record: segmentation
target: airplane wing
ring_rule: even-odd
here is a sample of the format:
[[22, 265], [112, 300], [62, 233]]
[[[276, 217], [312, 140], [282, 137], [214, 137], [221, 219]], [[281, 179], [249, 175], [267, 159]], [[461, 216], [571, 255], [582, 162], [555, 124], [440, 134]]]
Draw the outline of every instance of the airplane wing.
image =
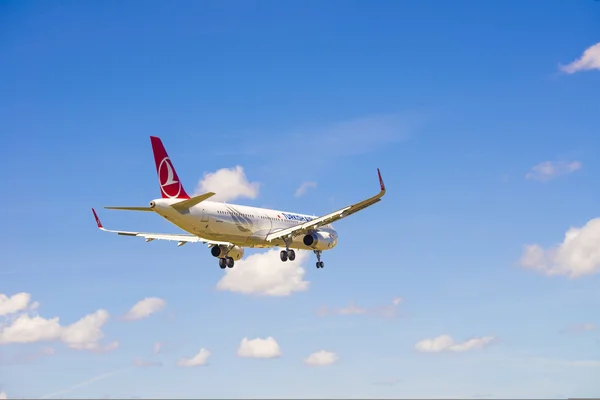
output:
[[153, 240], [158, 240], [179, 241], [178, 246], [181, 246], [187, 243], [197, 243], [199, 242], [213, 246], [219, 245], [232, 246], [232, 243], [228, 242], [214, 241], [199, 237], [194, 235], [184, 234], [168, 234], [154, 233], [136, 232], [112, 230], [104, 228], [94, 209], [92, 209], [95, 218], [99, 229], [104, 231], [126, 236], [133, 236], [145, 238], [147, 243]]
[[334, 222], [349, 216], [370, 206], [380, 201], [383, 196], [385, 195], [386, 191], [379, 169], [377, 170], [378, 174], [380, 186], [380, 191], [378, 194], [360, 202], [351, 205], [299, 225], [277, 231], [266, 236], [266, 240], [269, 241], [284, 237], [293, 237], [301, 234], [305, 234], [320, 227]]

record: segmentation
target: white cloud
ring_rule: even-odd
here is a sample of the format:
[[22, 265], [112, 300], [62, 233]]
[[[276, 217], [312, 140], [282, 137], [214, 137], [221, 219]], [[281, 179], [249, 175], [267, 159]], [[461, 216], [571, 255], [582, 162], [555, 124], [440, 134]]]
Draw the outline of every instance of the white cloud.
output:
[[584, 51], [581, 57], [577, 59], [569, 64], [560, 66], [560, 69], [564, 72], [571, 74], [581, 71], [590, 70], [600, 70], [600, 42], [591, 46]]
[[265, 339], [258, 338], [251, 340], [243, 338], [238, 349], [237, 355], [240, 357], [251, 358], [264, 358], [264, 359], [280, 357], [282, 354], [279, 345], [273, 337], [269, 337]]
[[300, 292], [308, 290], [309, 282], [304, 280], [305, 269], [302, 264], [308, 259], [310, 252], [296, 250], [296, 259], [293, 261], [281, 262], [278, 247], [265, 252], [254, 254], [237, 262], [233, 268], [225, 270], [225, 274], [216, 285], [218, 290], [229, 291], [247, 294], [270, 296], [287, 296], [295, 292]]
[[596, 218], [589, 221], [581, 228], [571, 227], [565, 234], [564, 241], [556, 247], [545, 250], [540, 245], [534, 244], [525, 246], [524, 252], [520, 260], [520, 265], [526, 268], [532, 269], [549, 276], [558, 275], [564, 275], [572, 278], [576, 278], [600, 272], [600, 218]]
[[199, 352], [195, 356], [191, 358], [183, 358], [178, 362], [178, 366], [185, 367], [191, 367], [203, 365], [206, 365], [207, 361], [211, 354], [211, 352], [204, 348], [201, 348]]
[[215, 194], [210, 200], [227, 202], [239, 198], [246, 198], [255, 199], [258, 195], [260, 186], [260, 182], [249, 182], [242, 167], [239, 165], [233, 168], [223, 168], [211, 173], [205, 173], [203, 177], [197, 185], [196, 194], [202, 194], [208, 192], [214, 192]]
[[47, 319], [37, 316], [32, 317], [26, 314], [20, 316], [0, 331], [0, 344], [19, 343], [29, 343], [54, 340], [59, 339], [63, 328], [60, 326], [58, 317]]
[[339, 358], [335, 353], [322, 350], [311, 354], [304, 360], [307, 365], [314, 366], [321, 366], [330, 365], [336, 362]]
[[22, 292], [13, 295], [9, 297], [6, 295], [0, 293], [0, 316], [3, 316], [16, 313], [20, 311], [26, 310], [28, 306], [32, 296], [28, 293]]
[[143, 319], [148, 317], [152, 314], [157, 312], [161, 310], [165, 307], [166, 303], [163, 299], [156, 297], [149, 297], [139, 301], [127, 312], [123, 318], [126, 320], [138, 320]]
[[65, 326], [61, 326], [58, 317], [50, 318], [44, 318], [38, 315], [23, 314], [9, 321], [0, 327], [0, 344], [21, 343], [32, 343], [36, 342], [60, 340], [71, 348], [81, 350], [106, 351], [114, 350], [119, 344], [115, 341], [104, 347], [99, 344], [104, 335], [100, 328], [109, 320], [109, 313], [105, 310], [98, 310], [95, 312], [85, 316], [71, 325]]
[[309, 188], [315, 188], [317, 187], [317, 183], [312, 181], [306, 181], [308, 182], [303, 182], [298, 188], [295, 193], [295, 197], [299, 197], [305, 194]]
[[526, 179], [542, 181], [548, 181], [559, 176], [563, 176], [576, 171], [582, 168], [582, 163], [579, 161], [565, 162], [567, 161], [558, 161], [554, 162], [546, 161], [538, 164], [532, 167], [531, 171], [526, 174]]
[[7, 395], [6, 392], [2, 391], [1, 393], [0, 391], [0, 400], [5, 400], [7, 399]]
[[397, 308], [403, 300], [401, 297], [395, 297], [389, 305], [380, 306], [371, 308], [359, 307], [352, 301], [349, 302], [348, 306], [340, 308], [329, 308], [325, 306], [320, 307], [317, 311], [318, 316], [335, 315], [369, 315], [387, 318], [392, 318], [396, 316], [397, 312]]
[[415, 350], [422, 352], [445, 352], [443, 351], [462, 352], [476, 349], [480, 349], [491, 343], [495, 338], [492, 336], [488, 336], [477, 338], [473, 338], [461, 343], [455, 343], [452, 337], [448, 335], [441, 335], [433, 339], [425, 339], [418, 342], [415, 346]]
[[73, 324], [62, 329], [61, 336], [61, 340], [70, 347], [76, 349], [82, 349], [93, 350], [98, 348], [98, 342], [104, 335], [100, 328], [109, 320], [109, 313], [105, 310], [99, 310], [94, 313], [88, 315]]

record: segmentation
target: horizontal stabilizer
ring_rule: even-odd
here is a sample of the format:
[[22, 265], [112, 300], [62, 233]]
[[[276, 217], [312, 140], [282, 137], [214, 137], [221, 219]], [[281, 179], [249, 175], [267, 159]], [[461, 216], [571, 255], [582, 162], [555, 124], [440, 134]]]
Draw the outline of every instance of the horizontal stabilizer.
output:
[[153, 209], [149, 207], [123, 207], [109, 206], [103, 207], [107, 209], [118, 210], [138, 211], [144, 211], [146, 212], [153, 211]]
[[171, 205], [174, 208], [179, 211], [183, 210], [188, 209], [211, 197], [215, 195], [215, 193], [213, 192], [207, 192], [207, 193], [200, 195], [175, 203]]

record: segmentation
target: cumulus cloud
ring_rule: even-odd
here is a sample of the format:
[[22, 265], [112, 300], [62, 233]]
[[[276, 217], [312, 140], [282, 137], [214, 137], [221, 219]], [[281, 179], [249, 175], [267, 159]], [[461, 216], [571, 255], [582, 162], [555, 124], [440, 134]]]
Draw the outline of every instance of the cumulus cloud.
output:
[[7, 395], [6, 392], [2, 391], [1, 393], [0, 391], [0, 400], [5, 400], [7, 399]]
[[239, 198], [246, 198], [255, 199], [258, 195], [260, 187], [260, 182], [249, 182], [243, 168], [239, 165], [233, 168], [223, 168], [211, 173], [205, 173], [203, 177], [197, 185], [196, 194], [202, 194], [208, 192], [214, 192], [215, 194], [210, 200], [227, 202]]
[[207, 361], [211, 354], [211, 352], [204, 348], [201, 348], [195, 356], [191, 358], [183, 358], [178, 362], [178, 366], [183, 367], [192, 367], [197, 366], [206, 365]]
[[531, 170], [525, 175], [526, 179], [542, 181], [548, 181], [552, 179], [572, 173], [582, 168], [582, 163], [579, 161], [574, 161], [570, 162], [562, 161], [550, 162], [552, 161], [545, 161], [533, 166]]
[[329, 308], [325, 306], [320, 307], [317, 311], [318, 316], [335, 315], [368, 315], [389, 318], [394, 318], [397, 314], [397, 308], [403, 300], [401, 297], [395, 297], [391, 302], [391, 304], [369, 308], [357, 306], [352, 300], [346, 307], [338, 308]]
[[335, 353], [323, 350], [312, 353], [303, 361], [308, 365], [313, 366], [323, 366], [330, 365], [336, 362], [339, 358]]
[[149, 297], [139, 301], [124, 315], [123, 319], [128, 320], [138, 320], [146, 318], [155, 313], [161, 310], [165, 307], [166, 303], [163, 299], [156, 297]]
[[495, 338], [492, 336], [488, 336], [477, 338], [473, 338], [461, 343], [455, 343], [454, 339], [448, 335], [441, 335], [433, 339], [425, 339], [418, 342], [415, 346], [415, 350], [422, 352], [463, 352], [471, 350], [480, 349], [491, 343]]
[[[0, 294], [0, 316], [3, 316], [16, 313], [27, 309], [29, 305], [32, 296], [28, 293], [22, 292], [13, 295], [9, 297], [5, 294]], [[37, 306], [33, 307], [37, 309]]]
[[317, 187], [317, 183], [312, 181], [306, 181], [308, 182], [303, 182], [298, 188], [295, 193], [295, 197], [299, 197], [305, 194], [309, 188], [315, 188]]
[[600, 218], [596, 218], [589, 221], [581, 228], [571, 227], [565, 234], [563, 242], [557, 246], [549, 249], [543, 249], [540, 245], [536, 244], [526, 245], [520, 261], [522, 267], [534, 270], [549, 276], [558, 275], [562, 275], [574, 278], [595, 274], [600, 271]]
[[564, 72], [571, 74], [581, 71], [590, 70], [600, 70], [600, 42], [593, 45], [586, 49], [580, 57], [572, 62], [566, 65], [561, 65], [560, 69]]
[[98, 344], [104, 335], [100, 328], [109, 320], [109, 313], [105, 310], [101, 309], [84, 317], [72, 324], [65, 326], [61, 326], [57, 317], [47, 319], [37, 315], [31, 315], [27, 313], [22, 314], [4, 324], [0, 329], [0, 344], [22, 343], [29, 343], [59, 340], [71, 348], [79, 350], [108, 351], [115, 350], [118, 346], [118, 342], [115, 341], [105, 346]]
[[295, 292], [307, 291], [310, 283], [304, 279], [305, 271], [303, 265], [311, 252], [296, 250], [296, 257], [294, 261], [281, 262], [279, 255], [279, 249], [275, 248], [266, 252], [254, 254], [237, 262], [234, 268], [226, 269], [225, 273], [216, 286], [218, 290], [265, 296], [288, 296]]
[[267, 359], [280, 357], [282, 354], [279, 345], [273, 337], [268, 337], [265, 339], [258, 338], [250, 340], [245, 337], [242, 340], [238, 349], [237, 355], [240, 357], [249, 358], [258, 358]]

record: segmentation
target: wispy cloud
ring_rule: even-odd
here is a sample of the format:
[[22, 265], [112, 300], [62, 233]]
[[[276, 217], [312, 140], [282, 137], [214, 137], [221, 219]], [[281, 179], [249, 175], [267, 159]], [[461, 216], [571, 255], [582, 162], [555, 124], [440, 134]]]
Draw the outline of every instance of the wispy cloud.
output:
[[378, 381], [373, 382], [372, 384], [376, 386], [393, 386], [401, 382], [401, 380], [397, 378], [387, 378], [389, 379], [385, 379]]
[[577, 72], [589, 70], [600, 70], [600, 42], [593, 45], [586, 49], [580, 57], [572, 62], [566, 65], [560, 65], [559, 68], [560, 70], [569, 74], [573, 74]]
[[133, 360], [133, 365], [137, 367], [160, 367], [164, 364], [162, 362], [156, 361], [146, 360], [139, 358], [137, 358]]
[[130, 368], [124, 368], [126, 369], [121, 369], [106, 373], [98, 375], [69, 387], [58, 391], [41, 396], [39, 399], [56, 398], [57, 396], [65, 394], [70, 392], [90, 385], [94, 383], [111, 377], [117, 374], [124, 372]]
[[571, 367], [584, 368], [600, 368], [600, 360], [595, 359], [573, 360], [561, 359], [557, 359], [541, 357], [532, 357], [531, 361], [550, 366], [566, 367], [567, 368]]
[[381, 114], [365, 116], [344, 121], [329, 123], [324, 126], [298, 127], [287, 132], [276, 132], [278, 144], [274, 147], [272, 139], [257, 139], [238, 145], [239, 149], [232, 150], [237, 154], [241, 153], [246, 155], [250, 154], [257, 155], [268, 153], [269, 159], [279, 163], [282, 159], [307, 162], [326, 162], [333, 157], [350, 156], [372, 152], [385, 146], [407, 140], [425, 120], [424, 116], [416, 112], [407, 112], [405, 113]]
[[55, 354], [56, 350], [52, 347], [48, 346], [33, 352], [28, 352], [20, 351], [8, 357], [5, 353], [0, 353], [0, 365], [12, 365], [25, 364], [30, 363], [43, 357], [47, 357]]
[[577, 324], [569, 326], [563, 329], [563, 332], [570, 333], [580, 333], [584, 332], [593, 331], [597, 329], [597, 327], [592, 323], [580, 323], [582, 324]]
[[562, 161], [550, 162], [552, 161], [545, 161], [533, 166], [531, 170], [525, 175], [526, 179], [542, 181], [548, 181], [552, 179], [572, 173], [582, 168], [582, 163], [579, 161], [574, 161], [570, 162]]
[[352, 300], [347, 306], [340, 308], [330, 308], [326, 306], [321, 306], [317, 311], [318, 316], [337, 315], [367, 315], [388, 318], [394, 318], [397, 314], [397, 309], [399, 305], [404, 299], [397, 297], [392, 300], [391, 304], [373, 307], [371, 308], [357, 306]]
[[207, 364], [208, 359], [211, 355], [210, 351], [202, 347], [197, 354], [190, 358], [183, 358], [179, 360], [177, 365], [181, 367], [189, 367], [202, 366]]
[[494, 336], [489, 336], [472, 338], [461, 343], [456, 343], [453, 338], [448, 335], [441, 335], [432, 339], [424, 339], [415, 344], [415, 349], [420, 352], [436, 353], [445, 352], [462, 352], [484, 348], [495, 340]]
[[309, 188], [315, 188], [317, 187], [317, 183], [312, 181], [306, 181], [308, 182], [303, 182], [298, 188], [295, 193], [295, 197], [299, 197], [305, 194]]
[[157, 312], [162, 310], [166, 306], [166, 302], [162, 299], [157, 297], [147, 297], [137, 302], [121, 319], [130, 321], [144, 319]]

